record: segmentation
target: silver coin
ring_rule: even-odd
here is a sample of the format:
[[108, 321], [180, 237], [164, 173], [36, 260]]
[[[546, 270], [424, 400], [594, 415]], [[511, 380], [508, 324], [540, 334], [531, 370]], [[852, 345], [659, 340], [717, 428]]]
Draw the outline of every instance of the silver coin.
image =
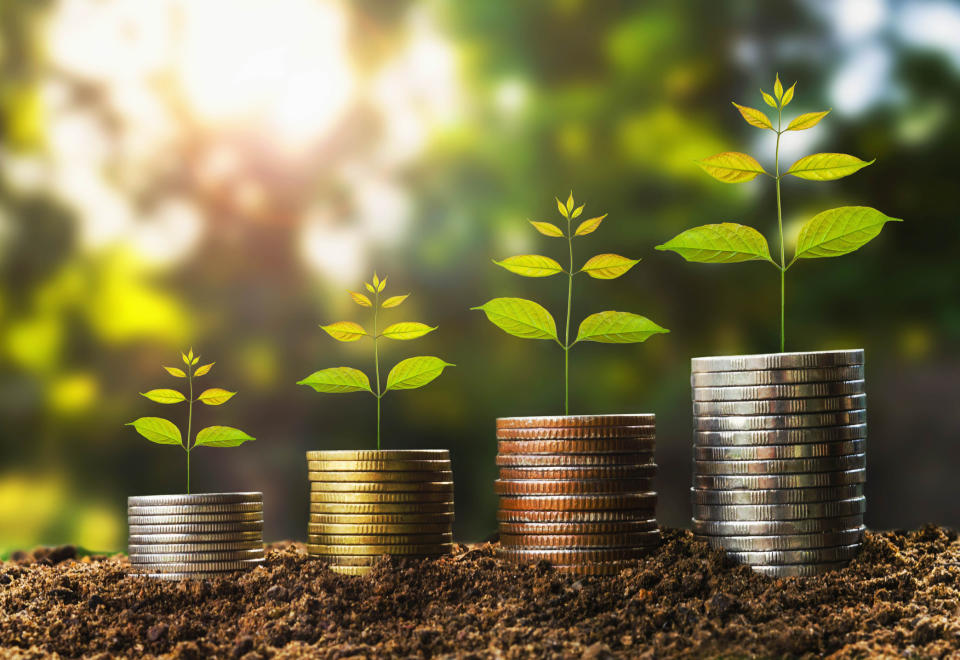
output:
[[226, 514], [256, 512], [263, 512], [263, 502], [245, 502], [247, 503], [221, 504], [177, 505], [143, 506], [128, 506], [127, 515], [173, 515]]
[[849, 561], [809, 564], [777, 565], [755, 565], [750, 567], [754, 572], [762, 574], [772, 578], [801, 577], [812, 577], [844, 568], [849, 564]]
[[860, 543], [865, 527], [861, 526], [856, 528], [827, 532], [807, 534], [752, 536], [699, 536], [694, 538], [706, 542], [712, 547], [729, 551], [779, 551], [834, 547]]
[[774, 520], [793, 520], [807, 518], [824, 518], [863, 514], [867, 508], [864, 496], [845, 500], [796, 504], [752, 505], [693, 505], [693, 517], [700, 520], [735, 521]]
[[691, 386], [696, 387], [736, 387], [766, 385], [807, 383], [858, 380], [864, 379], [864, 366], [848, 366], [846, 367], [741, 371], [717, 372], [696, 372], [691, 375]]
[[263, 532], [263, 522], [208, 523], [153, 525], [129, 525], [128, 530], [131, 536], [155, 534], [188, 534], [199, 533], [203, 534], [216, 532], [220, 533], [239, 532]]
[[698, 416], [723, 416], [804, 414], [861, 409], [866, 408], [866, 394], [820, 398], [792, 399], [773, 399], [750, 401], [693, 402], [693, 415]]
[[163, 506], [209, 504], [226, 504], [256, 502], [263, 503], [263, 496], [261, 492], [240, 492], [236, 493], [216, 493], [182, 494], [139, 496], [128, 496], [128, 507], [135, 506]]
[[808, 444], [842, 441], [867, 438], [867, 424], [858, 424], [817, 428], [747, 431], [716, 431], [710, 432], [694, 431], [694, 445], [713, 446], [740, 446], [763, 445]]
[[128, 525], [159, 525], [182, 524], [217, 523], [254, 522], [263, 522], [263, 511], [257, 512], [242, 512], [230, 514], [163, 515], [128, 515]]
[[793, 459], [771, 460], [755, 460], [709, 461], [693, 460], [694, 475], [769, 475], [842, 471], [856, 469], [866, 469], [866, 454], [862, 453], [851, 455]]
[[771, 504], [783, 504], [817, 502], [848, 499], [863, 496], [863, 484], [852, 484], [843, 486], [829, 487], [762, 490], [712, 490], [691, 488], [691, 499], [694, 504], [718, 505], [731, 504], [754, 504], [758, 505]]
[[717, 417], [694, 417], [694, 428], [698, 431], [745, 431], [787, 429], [834, 426], [860, 424], [866, 423], [866, 410], [860, 410], [826, 413], [786, 415], [753, 415]]
[[264, 549], [242, 550], [207, 552], [170, 553], [130, 553], [129, 558], [131, 563], [136, 565], [145, 564], [161, 564], [191, 562], [222, 561], [234, 561], [264, 558]]
[[727, 555], [738, 562], [753, 565], [781, 565], [819, 563], [850, 560], [859, 553], [861, 546], [860, 542], [849, 545], [827, 548], [779, 551], [760, 551], [750, 552], [728, 551]]
[[250, 559], [248, 560], [193, 562], [174, 562], [162, 564], [139, 564], [135, 567], [140, 571], [147, 572], [152, 574], [165, 573], [199, 573], [246, 570], [254, 568], [263, 564], [264, 559]]
[[127, 549], [129, 555], [155, 553], [168, 554], [200, 552], [216, 552], [246, 550], [263, 550], [264, 546], [263, 542], [259, 540], [237, 540], [232, 541], [197, 543], [155, 543], [129, 544]]
[[768, 460], [802, 458], [813, 458], [865, 453], [865, 439], [848, 441], [825, 443], [782, 445], [767, 445], [720, 447], [698, 446], [694, 447], [694, 459], [713, 461]]
[[752, 371], [759, 370], [839, 367], [864, 364], [864, 349], [804, 352], [790, 352], [746, 355], [700, 357], [691, 359], [691, 371], [696, 372]]
[[139, 545], [166, 544], [226, 543], [255, 541], [262, 544], [262, 529], [253, 531], [239, 532], [185, 533], [163, 533], [141, 534], [130, 534], [128, 538], [128, 544]]
[[834, 532], [861, 527], [863, 523], [863, 514], [822, 518], [810, 518], [794, 520], [748, 521], [720, 521], [692, 519], [692, 527], [694, 534], [708, 536], [751, 536], [798, 535]]
[[698, 387], [692, 389], [694, 401], [749, 401], [779, 399], [795, 399], [828, 397], [861, 394], [865, 392], [865, 381], [861, 380], [839, 381], [812, 383], [731, 387]]
[[831, 487], [852, 484], [861, 484], [866, 482], [866, 469], [861, 469], [841, 471], [797, 474], [746, 475], [694, 475], [693, 484], [695, 488], [714, 490], [766, 490], [790, 488], [800, 488]]

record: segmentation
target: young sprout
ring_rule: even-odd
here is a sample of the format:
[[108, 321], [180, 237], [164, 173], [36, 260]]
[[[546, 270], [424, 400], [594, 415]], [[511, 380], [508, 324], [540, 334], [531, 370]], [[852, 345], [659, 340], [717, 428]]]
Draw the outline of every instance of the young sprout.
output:
[[368, 376], [360, 370], [348, 367], [336, 367], [319, 370], [297, 383], [309, 386], [322, 393], [344, 393], [366, 391], [376, 397], [376, 429], [377, 449], [380, 450], [381, 400], [387, 391], [421, 388], [436, 379], [447, 366], [455, 366], [434, 356], [415, 356], [400, 361], [388, 373], [385, 387], [381, 388], [380, 363], [380, 339], [387, 339], [403, 341], [419, 338], [437, 329], [422, 323], [409, 321], [393, 323], [380, 330], [380, 310], [398, 307], [408, 298], [409, 294], [381, 298], [387, 282], [387, 276], [381, 279], [375, 272], [372, 281], [364, 284], [366, 289], [373, 296], [373, 300], [363, 293], [349, 292], [353, 301], [360, 306], [372, 308], [372, 332], [367, 332], [365, 328], [355, 322], [343, 321], [321, 326], [332, 338], [342, 342], [351, 342], [369, 338], [373, 340], [373, 350], [376, 390], [372, 388]]
[[565, 238], [568, 244], [569, 267], [565, 268], [552, 258], [539, 255], [520, 255], [493, 262], [511, 272], [526, 277], [546, 277], [562, 273], [567, 275], [567, 298], [564, 340], [559, 339], [555, 320], [547, 310], [536, 302], [519, 298], [496, 298], [474, 309], [483, 311], [491, 322], [509, 334], [522, 338], [554, 340], [564, 351], [564, 412], [569, 414], [569, 351], [577, 342], [586, 341], [605, 343], [636, 343], [646, 341], [651, 335], [670, 332], [643, 316], [627, 312], [605, 311], [590, 315], [581, 322], [576, 338], [570, 341], [570, 331], [573, 285], [574, 276], [583, 273], [595, 279], [608, 280], [617, 278], [628, 272], [639, 261], [615, 254], [599, 254], [587, 260], [580, 269], [575, 270], [572, 239], [594, 233], [608, 214], [584, 220], [574, 230], [572, 222], [583, 214], [584, 204], [577, 206], [571, 191], [565, 204], [556, 198], [558, 211], [566, 221], [566, 230], [550, 222], [528, 221], [537, 231], [548, 237]]
[[698, 161], [698, 165], [711, 176], [724, 183], [737, 183], [749, 181], [762, 174], [773, 178], [776, 190], [779, 256], [777, 260], [772, 259], [766, 238], [754, 228], [734, 223], [711, 224], [687, 230], [655, 249], [675, 251], [690, 262], [709, 263], [732, 263], [756, 260], [771, 263], [780, 272], [780, 352], [785, 350], [785, 276], [788, 269], [799, 259], [841, 256], [857, 250], [879, 234], [886, 222], [902, 220], [889, 217], [873, 208], [861, 206], [845, 206], [821, 212], [805, 223], [800, 229], [793, 258], [786, 261], [781, 202], [781, 181], [786, 174], [809, 181], [832, 181], [849, 175], [873, 163], [843, 153], [817, 153], [800, 158], [784, 172], [780, 171], [779, 150], [781, 137], [788, 131], [807, 130], [817, 125], [830, 111], [809, 112], [797, 116], [784, 128], [782, 124], [783, 110], [792, 100], [796, 83], [785, 91], [777, 74], [774, 86], [774, 96], [761, 90], [763, 101], [777, 112], [776, 127], [763, 111], [733, 103], [747, 123], [760, 129], [775, 132], [774, 174], [769, 174], [752, 156], [738, 152], [724, 152]]
[[209, 374], [215, 362], [196, 367], [200, 359], [200, 355], [194, 355], [191, 347], [188, 353], [181, 355], [187, 371], [176, 367], [163, 367], [172, 377], [188, 379], [188, 396], [175, 389], [154, 389], [141, 394], [152, 401], [163, 404], [175, 404], [187, 402], [188, 406], [186, 438], [182, 437], [179, 428], [167, 419], [158, 417], [142, 417], [127, 424], [134, 427], [143, 437], [156, 444], [181, 446], [186, 451], [186, 493], [190, 494], [190, 455], [193, 449], [199, 446], [214, 447], [234, 447], [255, 439], [239, 429], [226, 426], [211, 426], [201, 429], [192, 441], [193, 407], [194, 402], [201, 402], [209, 406], [219, 406], [231, 399], [236, 393], [220, 388], [208, 388], [194, 398], [194, 379]]

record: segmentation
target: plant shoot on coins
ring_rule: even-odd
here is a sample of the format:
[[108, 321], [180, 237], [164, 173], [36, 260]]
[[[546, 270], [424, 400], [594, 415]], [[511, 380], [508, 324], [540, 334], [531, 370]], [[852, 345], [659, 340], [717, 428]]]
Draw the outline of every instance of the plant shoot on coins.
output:
[[137, 432], [151, 442], [163, 445], [180, 445], [186, 453], [186, 493], [190, 494], [190, 453], [197, 447], [234, 447], [256, 439], [239, 429], [227, 426], [210, 426], [202, 429], [192, 436], [194, 403], [200, 402], [208, 406], [219, 406], [230, 400], [237, 393], [214, 387], [203, 390], [200, 394], [194, 396], [194, 380], [210, 373], [215, 363], [210, 363], [199, 366], [200, 356], [195, 355], [191, 347], [188, 353], [180, 353], [186, 369], [163, 366], [170, 376], [187, 380], [187, 395], [176, 389], [163, 388], [150, 390], [140, 394], [153, 402], [168, 405], [187, 403], [187, 419], [186, 436], [182, 435], [179, 427], [169, 420], [159, 417], [142, 417], [126, 425], [134, 427]]

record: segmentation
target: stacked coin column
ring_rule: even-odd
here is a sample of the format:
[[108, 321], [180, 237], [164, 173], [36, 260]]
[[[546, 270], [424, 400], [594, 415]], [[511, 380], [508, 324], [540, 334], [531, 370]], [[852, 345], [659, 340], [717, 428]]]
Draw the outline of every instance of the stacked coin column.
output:
[[866, 405], [862, 350], [699, 358], [692, 360], [694, 451], [692, 499], [694, 532], [713, 546], [727, 550], [730, 556], [769, 576], [813, 575], [844, 566], [859, 551], [864, 525], [865, 499], [863, 493], [865, 479]]
[[655, 433], [655, 415], [616, 415], [604, 416], [522, 417], [497, 419], [499, 477], [495, 486], [500, 498], [498, 516], [502, 557], [515, 562], [549, 561], [557, 570], [580, 575], [613, 574], [630, 560], [641, 556], [657, 545], [660, 537], [655, 514], [656, 494], [653, 490]]
[[251, 493], [216, 493], [185, 495], [136, 496], [128, 498], [128, 551], [133, 573], [164, 579], [204, 578], [251, 568], [263, 562], [264, 555], [263, 534], [263, 493]]
[[381, 451], [307, 451], [308, 477], [311, 485], [308, 552], [331, 563], [331, 570], [344, 574], [364, 576], [381, 556], [434, 557], [449, 553], [452, 548], [452, 524], [454, 517], [453, 479], [448, 450], [385, 450]]

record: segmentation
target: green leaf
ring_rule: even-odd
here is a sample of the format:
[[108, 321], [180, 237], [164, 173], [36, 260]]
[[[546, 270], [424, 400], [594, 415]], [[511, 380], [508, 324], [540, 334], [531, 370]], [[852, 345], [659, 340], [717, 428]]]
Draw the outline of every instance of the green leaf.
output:
[[826, 181], [839, 179], [849, 175], [873, 163], [875, 159], [868, 162], [851, 155], [836, 153], [817, 153], [802, 158], [794, 163], [786, 173], [802, 179], [817, 181]]
[[125, 425], [133, 426], [138, 433], [151, 442], [164, 445], [182, 445], [182, 440], [180, 431], [175, 425], [166, 419], [155, 417], [143, 417]]
[[574, 199], [573, 194], [571, 189], [566, 204], [566, 209], [569, 214], [574, 208]]
[[582, 204], [574, 210], [571, 216], [571, 219], [575, 219], [579, 217], [582, 213], [585, 206], [585, 204]]
[[338, 367], [320, 370], [296, 383], [313, 387], [317, 392], [328, 393], [347, 393], [361, 391], [372, 392], [369, 379], [362, 371], [347, 367]]
[[192, 348], [190, 351], [190, 355], [184, 354], [186, 353], [181, 353], [181, 356], [184, 363], [188, 366], [190, 365], [192, 358]]
[[191, 366], [195, 365], [199, 362], [200, 356], [198, 355], [191, 360]]
[[700, 226], [683, 232], [669, 241], [654, 248], [662, 251], [669, 250], [678, 253], [687, 261], [702, 263], [734, 263], [755, 260], [772, 261], [767, 242], [763, 235], [753, 228], [735, 223], [722, 223]]
[[221, 447], [233, 447], [241, 445], [249, 441], [253, 441], [256, 439], [243, 431], [232, 427], [224, 426], [211, 426], [200, 430], [197, 434], [194, 446]]
[[365, 295], [358, 292], [348, 291], [353, 301], [357, 304], [364, 307], [372, 307], [372, 303], [369, 298]]
[[774, 87], [774, 95], [779, 102], [783, 96], [783, 88], [777, 72]]
[[558, 341], [555, 321], [548, 311], [539, 304], [525, 299], [504, 297], [493, 299], [481, 306], [471, 309], [484, 311], [488, 319], [495, 325], [511, 335], [523, 338], [538, 339], [550, 339]]
[[171, 389], [154, 389], [140, 394], [153, 402], [164, 404], [175, 404], [186, 400], [186, 397], [178, 391]]
[[374, 287], [379, 288], [380, 280], [378, 275], [375, 270], [372, 281], [372, 283]]
[[368, 334], [363, 327], [353, 322], [345, 321], [343, 322], [338, 322], [324, 326], [319, 326], [324, 330], [332, 337], [337, 340], [343, 342], [348, 342], [357, 341]]
[[631, 313], [612, 311], [605, 311], [589, 315], [580, 325], [576, 341], [589, 341], [601, 343], [636, 343], [643, 342], [654, 334], [668, 333], [669, 331], [643, 316]]
[[404, 302], [408, 298], [410, 294], [405, 294], [403, 295], [393, 296], [385, 300], [382, 304], [382, 308], [393, 308], [398, 306]]
[[564, 237], [563, 231], [558, 227], [552, 223], [539, 221], [529, 221], [540, 234], [552, 237]]
[[781, 108], [786, 107], [791, 101], [794, 95], [794, 90], [796, 85], [796, 81], [790, 88], [786, 90], [781, 101]]
[[380, 283], [377, 288], [377, 292], [382, 292], [385, 288], [387, 281], [387, 277], [385, 276], [380, 282]]
[[743, 106], [733, 102], [733, 104], [738, 110], [746, 122], [752, 126], [763, 129], [773, 130], [772, 124], [767, 116], [761, 111], [747, 106]]
[[509, 257], [501, 261], [492, 260], [496, 265], [500, 266], [513, 273], [527, 277], [545, 277], [564, 272], [562, 266], [556, 261], [549, 257], [538, 255], [520, 255]]
[[178, 368], [174, 367], [170, 367], [164, 366], [163, 368], [171, 375], [175, 377], [182, 378], [186, 378], [187, 374], [182, 370]]
[[200, 394], [197, 398], [198, 401], [210, 406], [216, 406], [221, 405], [231, 399], [237, 392], [231, 392], [221, 388], [209, 388]]
[[606, 280], [613, 279], [621, 276], [630, 270], [636, 264], [641, 260], [634, 260], [615, 254], [601, 254], [593, 257], [588, 260], [580, 270], [593, 278]]
[[429, 383], [438, 377], [447, 366], [455, 366], [437, 357], [427, 356], [417, 356], [403, 360], [393, 367], [388, 375], [386, 389], [385, 391], [394, 390], [413, 389], [421, 387]]
[[608, 214], [605, 214], [601, 216], [588, 219], [579, 224], [575, 232], [575, 236], [583, 236], [591, 233], [595, 231]]
[[557, 203], [558, 209], [562, 216], [569, 219], [569, 213], [566, 208], [564, 204], [558, 199], [560, 198], [555, 198]]
[[766, 174], [761, 165], [752, 157], [747, 154], [736, 152], [723, 152], [695, 162], [704, 170], [715, 179], [725, 183], [736, 183], [749, 181], [753, 179], [759, 174]]
[[804, 113], [793, 119], [789, 124], [786, 130], [791, 130], [795, 131], [804, 130], [811, 128], [818, 124], [824, 117], [830, 113], [830, 109], [826, 111]]
[[837, 257], [855, 251], [878, 235], [887, 222], [901, 222], [902, 219], [889, 217], [873, 208], [858, 206], [849, 206], [828, 210], [818, 214], [805, 223], [799, 232], [795, 258]]
[[371, 293], [376, 293], [376, 289], [369, 283], [365, 283], [364, 285], [367, 290]]
[[773, 108], [777, 108], [777, 102], [772, 96], [761, 89], [761, 93], [764, 101], [767, 105]]
[[396, 340], [412, 340], [423, 336], [436, 329], [436, 326], [432, 327], [422, 323], [416, 322], [399, 322], [389, 326], [383, 331], [382, 336], [388, 338]]
[[208, 374], [214, 365], [216, 363], [211, 363], [198, 367], [193, 374], [196, 377], [202, 376]]

